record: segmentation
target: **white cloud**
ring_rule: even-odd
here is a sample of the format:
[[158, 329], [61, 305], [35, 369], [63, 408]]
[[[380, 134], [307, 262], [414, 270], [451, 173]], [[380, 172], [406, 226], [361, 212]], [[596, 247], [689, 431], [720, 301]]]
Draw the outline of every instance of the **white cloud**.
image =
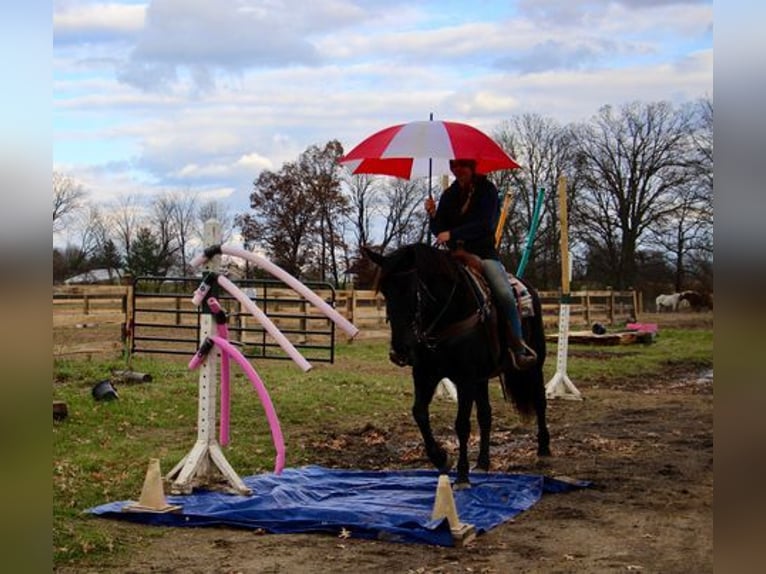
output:
[[241, 157], [237, 160], [236, 165], [250, 169], [260, 171], [265, 169], [270, 170], [274, 168], [273, 163], [268, 158], [264, 157], [257, 153], [250, 153]]
[[312, 34], [329, 31], [358, 20], [364, 16], [364, 12], [350, 2], [339, 0], [306, 3], [301, 0], [272, 0], [267, 2], [188, 0], [154, 0], [148, 7], [145, 27], [128, 60], [120, 70], [119, 79], [142, 89], [165, 89], [187, 74], [192, 77], [196, 86], [204, 92], [213, 89], [219, 73], [238, 72], [252, 68], [292, 65], [319, 65], [320, 57], [312, 41]]
[[95, 4], [75, 5], [54, 11], [53, 17], [54, 35], [54, 40], [65, 42], [102, 41], [131, 37], [138, 33], [144, 26], [146, 6], [138, 4], [97, 3]]
[[256, 153], [247, 154], [235, 159], [229, 163], [213, 163], [202, 165], [193, 163], [185, 165], [171, 175], [180, 179], [207, 179], [231, 177], [240, 174], [247, 175], [259, 172], [266, 169], [273, 169], [273, 164], [271, 160]]
[[656, 15], [658, 11], [666, 7], [671, 9], [680, 8], [687, 10], [700, 5], [712, 5], [712, 0], [519, 0], [518, 4], [519, 14], [539, 22], [556, 22], [562, 24], [566, 23], [576, 27], [590, 20], [594, 14], [604, 13], [614, 10], [622, 12], [630, 12], [632, 16], [640, 16], [642, 12], [652, 15]]
[[518, 100], [511, 95], [499, 91], [485, 90], [481, 90], [473, 92], [461, 92], [448, 99], [450, 103], [459, 114], [464, 117], [481, 116], [493, 116], [512, 115], [519, 106]]

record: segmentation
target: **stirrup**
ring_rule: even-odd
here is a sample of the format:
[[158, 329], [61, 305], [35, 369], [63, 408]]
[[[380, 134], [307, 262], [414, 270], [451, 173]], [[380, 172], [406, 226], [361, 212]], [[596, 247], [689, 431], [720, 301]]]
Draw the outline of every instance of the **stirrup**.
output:
[[533, 367], [537, 364], [536, 358], [529, 355], [522, 355], [520, 356], [513, 352], [509, 352], [510, 360], [510, 366], [512, 370], [520, 371], [524, 371], [528, 370]]
[[512, 369], [519, 371], [528, 370], [537, 364], [537, 353], [522, 341], [522, 345], [525, 351], [523, 354], [519, 354], [514, 350], [509, 348], [508, 353], [510, 360], [510, 365]]
[[536, 362], [537, 358], [537, 354], [534, 349], [532, 349], [522, 338], [521, 343], [525, 350], [527, 354], [534, 358]]

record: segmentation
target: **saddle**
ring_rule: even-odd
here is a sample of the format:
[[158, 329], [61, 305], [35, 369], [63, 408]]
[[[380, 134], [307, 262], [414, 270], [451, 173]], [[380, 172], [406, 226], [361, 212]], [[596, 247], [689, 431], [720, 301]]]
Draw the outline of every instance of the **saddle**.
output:
[[[499, 365], [502, 365], [511, 332], [510, 322], [498, 320], [498, 314], [491, 312], [493, 300], [492, 292], [484, 275], [481, 260], [478, 256], [459, 248], [451, 252], [452, 257], [461, 264], [468, 277], [473, 288], [479, 310], [480, 321], [485, 327], [491, 349]], [[524, 284], [512, 274], [508, 273], [508, 279], [514, 291], [520, 318], [522, 319], [534, 316], [534, 310], [532, 297]], [[497, 369], [491, 376], [499, 375], [502, 371], [502, 366]]]
[[[452, 257], [457, 261], [462, 264], [465, 270], [468, 271], [468, 276], [472, 279], [476, 295], [479, 299], [480, 303], [484, 304], [492, 299], [492, 294], [483, 272], [481, 260], [478, 256], [459, 248], [451, 252]], [[534, 317], [534, 310], [532, 297], [525, 285], [517, 277], [508, 272], [508, 278], [514, 292], [518, 307], [520, 318]]]

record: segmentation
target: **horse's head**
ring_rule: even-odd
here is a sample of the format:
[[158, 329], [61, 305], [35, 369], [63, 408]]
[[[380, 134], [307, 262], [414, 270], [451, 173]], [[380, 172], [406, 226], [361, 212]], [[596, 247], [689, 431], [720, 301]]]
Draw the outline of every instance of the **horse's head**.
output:
[[428, 347], [433, 330], [441, 315], [446, 304], [445, 290], [454, 289], [455, 279], [445, 264], [446, 256], [427, 245], [413, 244], [401, 248], [386, 256], [363, 247], [363, 252], [372, 262], [380, 267], [378, 282], [378, 290], [385, 296], [387, 317], [391, 330], [391, 338], [389, 354], [390, 360], [401, 367], [415, 363], [417, 350]]

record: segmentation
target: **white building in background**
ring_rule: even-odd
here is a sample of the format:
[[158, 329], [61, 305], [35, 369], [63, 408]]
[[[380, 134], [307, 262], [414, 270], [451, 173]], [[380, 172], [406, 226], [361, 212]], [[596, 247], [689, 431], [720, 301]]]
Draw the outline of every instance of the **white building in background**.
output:
[[121, 279], [120, 273], [115, 270], [101, 269], [95, 269], [69, 278], [64, 281], [65, 284], [81, 284], [104, 283], [119, 283]]

